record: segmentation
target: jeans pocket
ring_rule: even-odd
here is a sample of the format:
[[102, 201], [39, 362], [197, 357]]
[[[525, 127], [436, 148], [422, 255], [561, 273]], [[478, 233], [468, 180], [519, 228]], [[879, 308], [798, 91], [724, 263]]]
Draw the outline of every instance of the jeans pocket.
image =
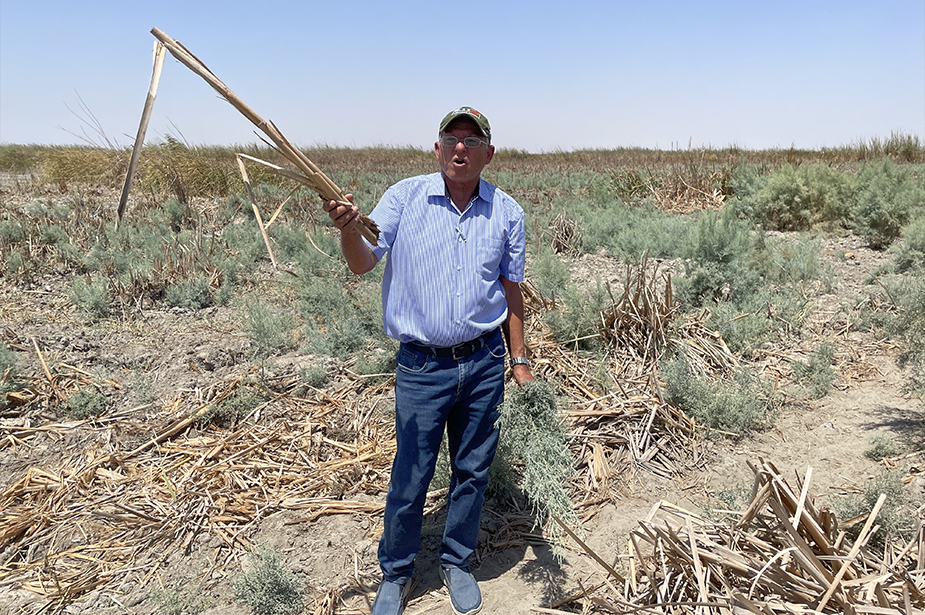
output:
[[496, 359], [502, 359], [505, 355], [505, 348], [504, 337], [500, 332], [491, 337], [491, 338], [487, 343], [487, 348], [490, 355]]
[[396, 360], [397, 368], [409, 373], [419, 373], [423, 371], [427, 362], [427, 358], [426, 354], [412, 349], [402, 343]]

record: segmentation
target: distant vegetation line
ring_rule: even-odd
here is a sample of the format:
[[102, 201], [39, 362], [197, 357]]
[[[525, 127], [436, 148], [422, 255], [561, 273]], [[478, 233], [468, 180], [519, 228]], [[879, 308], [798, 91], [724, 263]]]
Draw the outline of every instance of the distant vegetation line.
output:
[[[830, 164], [847, 164], [887, 158], [900, 163], [925, 163], [925, 147], [918, 135], [892, 133], [888, 138], [875, 137], [842, 146], [813, 149], [782, 148], [754, 150], [734, 146], [660, 150], [634, 147], [529, 153], [523, 150], [499, 147], [492, 165], [504, 171], [513, 165], [522, 170], [566, 171], [623, 167], [647, 167], [685, 163], [733, 165], [743, 163], [763, 165], [796, 164], [815, 162]], [[130, 155], [130, 148], [117, 149], [94, 146], [15, 144], [0, 144], [0, 173], [46, 173], [53, 180], [83, 181], [82, 173], [98, 177], [98, 181], [113, 181], [121, 175]], [[321, 145], [302, 149], [322, 169], [389, 172], [399, 170], [433, 170], [433, 157], [429, 148], [401, 147], [379, 147], [347, 148]], [[217, 146], [187, 145], [169, 136], [165, 142], [146, 146], [141, 159], [149, 159], [149, 167], [181, 155], [211, 166], [233, 168], [235, 153], [240, 152], [272, 161], [280, 161], [281, 157], [268, 147], [257, 144]]]

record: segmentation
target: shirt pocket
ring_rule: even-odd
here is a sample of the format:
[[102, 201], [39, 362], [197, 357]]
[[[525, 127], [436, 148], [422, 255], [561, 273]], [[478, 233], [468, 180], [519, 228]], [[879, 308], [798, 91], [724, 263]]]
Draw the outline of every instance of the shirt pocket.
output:
[[500, 272], [500, 265], [503, 254], [504, 242], [497, 238], [480, 238], [478, 243], [477, 256], [477, 270], [482, 277], [487, 280], [496, 280]]

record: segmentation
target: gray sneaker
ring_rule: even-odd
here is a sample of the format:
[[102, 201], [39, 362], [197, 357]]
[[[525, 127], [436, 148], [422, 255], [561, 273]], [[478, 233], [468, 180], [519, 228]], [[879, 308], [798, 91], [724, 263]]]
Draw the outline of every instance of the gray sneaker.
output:
[[466, 570], [461, 568], [440, 566], [439, 576], [448, 589], [452, 608], [457, 615], [473, 615], [479, 612], [482, 605], [481, 594], [477, 583], [472, 575]]
[[375, 598], [371, 608], [370, 615], [401, 615], [404, 608], [405, 594], [408, 583], [406, 582], [400, 583], [383, 580], [380, 584]]

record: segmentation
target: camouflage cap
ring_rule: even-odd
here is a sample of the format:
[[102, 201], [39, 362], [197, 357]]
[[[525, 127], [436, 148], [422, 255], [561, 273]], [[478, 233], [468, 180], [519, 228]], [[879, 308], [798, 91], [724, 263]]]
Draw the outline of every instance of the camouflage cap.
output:
[[443, 133], [449, 124], [454, 120], [458, 118], [464, 117], [473, 121], [482, 135], [490, 140], [491, 138], [491, 129], [487, 118], [478, 111], [471, 107], [463, 106], [452, 111], [445, 116], [440, 124], [439, 133]]

